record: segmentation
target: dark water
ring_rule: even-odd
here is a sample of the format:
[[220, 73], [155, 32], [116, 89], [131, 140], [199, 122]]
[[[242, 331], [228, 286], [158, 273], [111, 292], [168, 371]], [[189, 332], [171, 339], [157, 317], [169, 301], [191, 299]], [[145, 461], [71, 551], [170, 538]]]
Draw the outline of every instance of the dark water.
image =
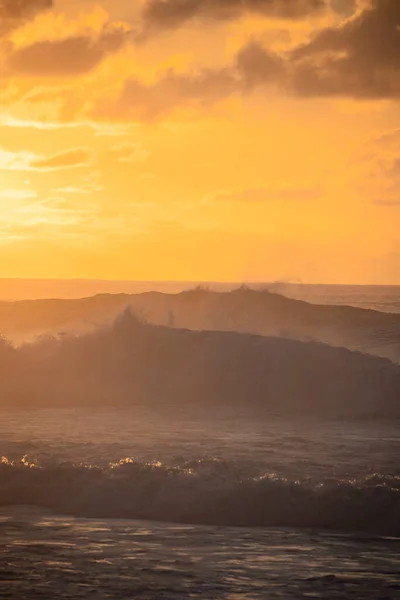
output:
[[184, 526], [133, 521], [80, 519], [42, 514], [27, 508], [0, 511], [0, 558], [1, 597], [18, 600], [34, 598], [165, 599], [187, 598], [245, 600], [273, 598], [382, 599], [399, 597], [400, 540], [371, 538], [286, 529], [257, 529]]
[[142, 410], [56, 410], [1, 412], [0, 453], [4, 458], [0, 470], [0, 597], [12, 599], [33, 598], [225, 598], [230, 600], [260, 598], [400, 598], [400, 433], [397, 423], [364, 424], [271, 418], [263, 423], [244, 419], [231, 419], [224, 413], [210, 423], [207, 419], [194, 421], [183, 412], [180, 419], [169, 420], [167, 406], [161, 415]]

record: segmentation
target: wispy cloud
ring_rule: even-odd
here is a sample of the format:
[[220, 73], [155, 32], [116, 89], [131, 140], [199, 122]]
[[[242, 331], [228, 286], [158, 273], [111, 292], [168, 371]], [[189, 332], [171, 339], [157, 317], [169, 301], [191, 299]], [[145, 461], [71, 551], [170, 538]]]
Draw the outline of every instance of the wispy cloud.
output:
[[88, 166], [93, 163], [93, 154], [90, 150], [82, 148], [77, 148], [71, 149], [49, 156], [37, 155], [31, 152], [21, 151], [17, 152], [9, 151], [0, 148], [0, 170], [11, 171], [33, 171], [46, 172], [63, 169], [67, 169]]
[[72, 129], [88, 129], [94, 132], [95, 135], [101, 137], [118, 137], [130, 135], [136, 129], [137, 125], [130, 123], [116, 123], [98, 122], [87, 120], [65, 121], [61, 121], [38, 120], [17, 118], [10, 115], [2, 115], [1, 120], [1, 124], [2, 128], [18, 129], [52, 131], [56, 131]]
[[72, 149], [47, 157], [39, 158], [31, 162], [30, 167], [34, 170], [50, 171], [55, 170], [76, 167], [88, 166], [92, 161], [93, 156], [89, 150], [81, 148], [75, 148], [77, 149]]
[[32, 199], [37, 197], [37, 192], [27, 189], [4, 189], [0, 191], [0, 200], [25, 200]]
[[99, 181], [100, 173], [96, 171], [93, 171], [86, 176], [81, 179], [78, 183], [71, 184], [57, 189], [56, 192], [63, 194], [71, 194], [84, 195], [88, 194], [99, 193], [103, 191], [103, 187]]
[[148, 0], [144, 5], [143, 13], [144, 31], [143, 35], [154, 35], [164, 30], [177, 29], [189, 23], [196, 23], [207, 21], [219, 21], [230, 20], [254, 13], [263, 16], [281, 19], [303, 19], [319, 13], [327, 8], [328, 4], [323, 0], [182, 0], [178, 2], [174, 0]]
[[150, 156], [150, 152], [145, 148], [138, 142], [123, 142], [114, 145], [110, 151], [112, 155], [118, 162], [123, 163], [128, 163], [143, 162]]
[[[60, 196], [52, 196], [39, 200], [36, 194], [29, 195], [19, 190], [14, 190], [17, 202], [7, 204], [0, 220], [0, 243], [7, 243], [33, 240], [57, 239], [61, 237], [80, 239], [86, 235], [88, 230], [96, 227], [98, 207], [92, 204], [81, 204], [68, 201]], [[11, 199], [7, 191], [3, 194], [6, 201]]]
[[68, 37], [57, 40], [41, 40], [29, 45], [18, 48], [11, 47], [9, 52], [3, 58], [3, 70], [6, 75], [24, 77], [39, 77], [43, 78], [54, 77], [60, 78], [65, 77], [70, 78], [88, 73], [94, 69], [108, 56], [120, 50], [131, 39], [131, 34], [123, 27], [118, 27], [110, 25], [95, 35], [90, 33]]

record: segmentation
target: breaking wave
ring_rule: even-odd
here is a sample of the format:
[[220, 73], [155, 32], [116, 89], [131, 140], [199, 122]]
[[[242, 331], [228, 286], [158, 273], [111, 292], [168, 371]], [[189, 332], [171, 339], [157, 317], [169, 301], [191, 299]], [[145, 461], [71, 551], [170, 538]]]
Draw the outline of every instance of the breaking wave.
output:
[[127, 311], [111, 326], [80, 337], [44, 338], [37, 343], [15, 348], [0, 339], [0, 405], [17, 406], [59, 406], [142, 405], [158, 407], [170, 405], [180, 410], [185, 407], [206, 411], [209, 416], [218, 408], [226, 407], [233, 412], [259, 416], [267, 413], [317, 415], [337, 418], [399, 418], [400, 368], [387, 360], [318, 343], [221, 331], [194, 331], [146, 324]]
[[145, 463], [129, 457], [103, 467], [81, 464], [37, 464], [24, 457], [18, 464], [3, 457], [0, 467], [0, 505], [33, 505], [50, 509], [56, 512], [84, 517], [138, 519], [230, 526], [276, 526], [318, 528], [358, 532], [380, 535], [400, 536], [400, 476], [374, 474], [360, 479], [289, 480], [273, 473], [248, 477], [231, 463], [212, 459], [192, 461], [173, 466], [165, 465], [159, 462]]

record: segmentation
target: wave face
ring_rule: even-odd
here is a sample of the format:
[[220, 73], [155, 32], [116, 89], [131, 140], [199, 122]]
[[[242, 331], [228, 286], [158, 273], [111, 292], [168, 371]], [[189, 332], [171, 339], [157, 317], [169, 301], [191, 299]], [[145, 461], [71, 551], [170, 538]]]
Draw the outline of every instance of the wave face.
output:
[[127, 311], [113, 326], [85, 336], [42, 340], [38, 343], [14, 349], [6, 344], [0, 344], [0, 391], [3, 404], [36, 406], [107, 405], [136, 404], [159, 406], [167, 404], [178, 408], [189, 406], [205, 409], [211, 413], [218, 407], [228, 408], [237, 414], [241, 411], [251, 415], [264, 415], [268, 413], [318, 415], [329, 417], [400, 417], [400, 368], [386, 360], [317, 343], [226, 332], [184, 330], [144, 324]]
[[400, 536], [400, 476], [375, 475], [353, 480], [331, 478], [323, 481], [308, 480], [296, 481], [269, 474], [246, 477], [231, 463], [213, 459], [190, 461], [179, 466], [170, 467], [159, 462], [145, 463], [126, 458], [104, 467], [94, 467], [89, 465], [59, 464], [36, 465], [25, 457], [17, 465], [3, 458], [0, 467], [0, 505], [28, 504], [46, 508], [61, 513], [100, 518], [126, 518], [229, 526], [273, 526], [300, 527], [365, 532], [370, 534]]

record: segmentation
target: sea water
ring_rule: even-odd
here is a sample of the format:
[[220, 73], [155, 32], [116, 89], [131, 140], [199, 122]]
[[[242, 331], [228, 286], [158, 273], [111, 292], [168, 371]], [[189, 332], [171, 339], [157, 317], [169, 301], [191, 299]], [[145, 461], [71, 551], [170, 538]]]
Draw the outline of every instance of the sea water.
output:
[[[0, 597], [11, 600], [60, 598], [165, 599], [188, 598], [242, 600], [277, 598], [400, 599], [400, 429], [397, 422], [353, 422], [279, 418], [272, 415], [263, 421], [230, 417], [229, 413], [194, 419], [183, 410], [179, 418], [169, 418], [168, 405], [156, 411], [141, 409], [2, 410], [0, 414], [0, 558]], [[399, 288], [299, 287], [281, 292], [317, 303], [349, 304], [398, 313], [400, 302]]]
[[0, 572], [2, 597], [19, 600], [23, 598], [222, 598], [226, 599], [303, 598], [400, 598], [400, 433], [396, 422], [366, 423], [327, 422], [315, 419], [284, 419], [272, 417], [264, 422], [231, 418], [226, 414], [216, 418], [192, 421], [184, 411], [179, 419], [169, 420], [167, 407], [156, 413], [145, 409], [53, 410], [7, 411], [1, 413], [0, 518]]

